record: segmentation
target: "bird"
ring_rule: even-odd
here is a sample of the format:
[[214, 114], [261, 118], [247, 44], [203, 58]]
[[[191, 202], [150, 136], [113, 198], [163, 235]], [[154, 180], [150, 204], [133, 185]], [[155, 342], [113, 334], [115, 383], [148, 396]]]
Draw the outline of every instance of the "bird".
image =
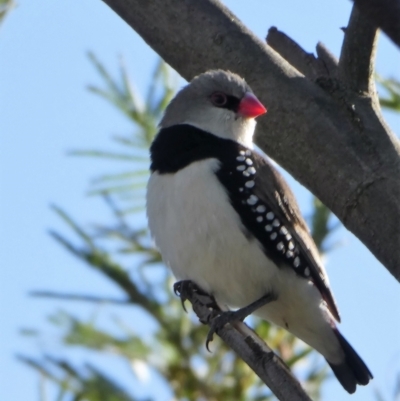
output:
[[252, 313], [256, 316], [284, 328], [319, 352], [327, 361], [339, 381], [347, 392], [355, 393], [357, 385], [366, 385], [373, 377], [367, 366], [337, 328], [340, 317], [321, 258], [293, 194], [287, 183], [269, 160], [254, 148], [253, 137], [256, 125], [256, 118], [266, 113], [266, 109], [243, 78], [229, 71], [210, 70], [193, 78], [191, 82], [180, 90], [167, 107], [159, 125], [159, 130], [150, 147], [150, 176], [147, 187], [146, 208], [149, 230], [165, 262], [178, 280], [188, 280], [213, 297], [224, 312], [236, 308], [243, 310], [265, 298], [265, 302]]

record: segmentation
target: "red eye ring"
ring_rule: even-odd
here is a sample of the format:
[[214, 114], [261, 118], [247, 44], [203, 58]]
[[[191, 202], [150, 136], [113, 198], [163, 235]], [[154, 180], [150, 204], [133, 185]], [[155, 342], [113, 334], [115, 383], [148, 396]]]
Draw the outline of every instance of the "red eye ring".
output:
[[222, 107], [226, 105], [228, 101], [227, 95], [225, 93], [221, 92], [215, 92], [211, 94], [210, 99], [214, 106], [218, 107]]

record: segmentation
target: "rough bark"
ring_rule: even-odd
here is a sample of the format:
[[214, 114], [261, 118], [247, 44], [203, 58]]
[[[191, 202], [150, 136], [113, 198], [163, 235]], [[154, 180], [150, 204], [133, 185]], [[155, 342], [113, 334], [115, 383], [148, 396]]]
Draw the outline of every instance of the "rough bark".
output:
[[260, 119], [255, 139], [256, 143], [331, 209], [349, 230], [357, 236], [396, 278], [400, 281], [400, 144], [383, 120], [374, 94], [350, 88], [333, 74], [326, 74], [314, 80], [308, 78], [282, 58], [277, 52], [254, 36], [232, 13], [216, 0], [166, 0], [157, 2], [144, 0], [103, 0], [122, 18], [162, 57], [185, 78], [189, 80], [198, 74], [212, 68], [228, 69], [244, 76], [269, 111], [265, 117]]
[[377, 49], [377, 30], [376, 26], [371, 24], [364, 14], [359, 11], [357, 6], [353, 6], [348, 26], [344, 28], [345, 34], [340, 58], [338, 75], [341, 81], [348, 88], [353, 91], [361, 93], [365, 93], [371, 97], [375, 96], [376, 92], [375, 88], [374, 67], [375, 54]]

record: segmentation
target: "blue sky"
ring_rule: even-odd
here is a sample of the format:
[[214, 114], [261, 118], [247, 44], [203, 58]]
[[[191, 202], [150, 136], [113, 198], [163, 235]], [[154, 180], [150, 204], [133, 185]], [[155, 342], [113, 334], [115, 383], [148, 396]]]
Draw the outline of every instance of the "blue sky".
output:
[[[111, 134], [130, 132], [131, 124], [107, 103], [89, 93], [86, 86], [100, 81], [86, 56], [87, 51], [93, 51], [115, 75], [118, 71], [118, 59], [122, 56], [139, 91], [145, 92], [158, 56], [132, 30], [100, 0], [85, 0], [77, 2], [42, 0], [21, 0], [0, 29], [0, 261], [0, 312], [1, 320], [0, 343], [0, 400], [39, 400], [39, 384], [37, 375], [14, 359], [17, 352], [36, 356], [44, 347], [79, 362], [83, 359], [79, 349], [68, 353], [58, 344], [56, 334], [48, 331], [46, 317], [58, 309], [67, 309], [82, 317], [92, 316], [92, 305], [70, 304], [60, 301], [31, 299], [28, 292], [37, 289], [118, 295], [116, 289], [82, 265], [57, 245], [47, 234], [49, 228], [67, 232], [65, 227], [50, 209], [50, 204], [56, 204], [66, 209], [78, 222], [89, 223], [108, 219], [107, 211], [99, 200], [87, 196], [88, 180], [100, 172], [120, 167], [92, 160], [68, 157], [67, 152], [72, 149], [108, 148]], [[341, 240], [343, 245], [328, 254], [327, 269], [342, 315], [341, 331], [363, 357], [375, 375], [372, 385], [359, 389], [351, 400], [374, 401], [373, 390], [378, 387], [391, 401], [396, 372], [400, 372], [400, 286], [353, 235], [341, 228], [331, 240]], [[224, 3], [262, 39], [273, 24], [295, 39], [308, 51], [313, 51], [318, 40], [322, 42], [338, 56], [343, 35], [339, 28], [346, 25], [350, 11], [350, 2], [345, 0], [300, 2], [291, 0], [261, 2], [257, 0], [238, 1], [231, 0]], [[400, 55], [394, 46], [382, 36], [378, 49], [377, 70], [381, 76], [399, 78]], [[108, 361], [99, 360], [99, 364], [112, 364], [119, 377], [129, 390], [137, 386], [128, 366], [111, 357]], [[48, 343], [38, 344], [20, 336], [19, 330], [24, 327], [40, 328], [48, 332]], [[332, 379], [324, 389], [324, 401], [351, 399]], [[147, 383], [143, 393], [149, 391], [160, 400], [171, 399], [165, 385]], [[306, 214], [309, 209], [310, 196], [291, 178], [291, 183]], [[387, 121], [395, 131], [400, 132], [399, 114], [386, 112]], [[124, 310], [118, 312], [128, 320], [138, 318], [137, 311]]]

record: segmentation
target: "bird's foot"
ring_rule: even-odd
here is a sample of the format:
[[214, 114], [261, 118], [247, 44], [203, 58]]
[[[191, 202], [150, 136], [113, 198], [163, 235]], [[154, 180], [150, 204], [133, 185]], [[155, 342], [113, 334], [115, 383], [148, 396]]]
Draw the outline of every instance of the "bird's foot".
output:
[[277, 296], [273, 293], [268, 293], [254, 302], [246, 306], [235, 311], [215, 311], [214, 316], [210, 315], [210, 329], [207, 336], [206, 341], [206, 347], [209, 352], [209, 344], [213, 339], [213, 335], [223, 328], [227, 323], [232, 323], [238, 321], [242, 321], [248, 316], [254, 312], [261, 307], [277, 299]]
[[209, 325], [210, 323], [210, 329], [207, 335], [206, 340], [206, 347], [209, 352], [211, 352], [209, 348], [209, 344], [213, 339], [213, 335], [223, 328], [227, 323], [232, 323], [241, 319], [236, 316], [236, 311], [218, 311], [213, 311], [210, 316]]
[[[176, 295], [180, 297], [183, 309], [187, 312], [184, 302], [188, 299], [192, 301], [197, 301], [206, 306], [214, 310], [217, 309], [219, 312], [219, 308], [215, 300], [212, 296], [208, 294], [198, 287], [195, 283], [190, 280], [184, 280], [174, 283], [173, 288]], [[207, 323], [206, 321], [202, 323]]]
[[246, 306], [235, 311], [221, 311], [213, 296], [208, 294], [202, 290], [193, 282], [189, 280], [181, 280], [183, 281], [176, 282], [173, 287], [175, 294], [180, 297], [183, 309], [187, 312], [184, 302], [188, 299], [192, 302], [198, 302], [212, 310], [211, 311], [207, 318], [207, 321], [202, 321], [202, 323], [211, 325], [206, 340], [206, 347], [209, 352], [209, 344], [213, 339], [213, 335], [223, 328], [226, 324], [244, 320], [248, 316], [264, 305], [277, 299], [277, 296], [273, 293], [268, 293], [254, 302]]

